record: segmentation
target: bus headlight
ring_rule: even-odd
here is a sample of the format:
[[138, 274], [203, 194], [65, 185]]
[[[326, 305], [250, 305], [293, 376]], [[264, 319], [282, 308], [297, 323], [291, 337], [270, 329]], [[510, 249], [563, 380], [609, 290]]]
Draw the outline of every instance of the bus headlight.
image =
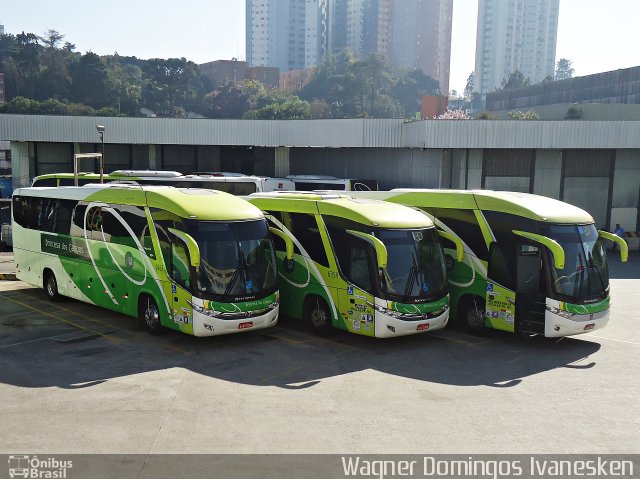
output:
[[402, 313], [392, 310], [388, 309], [384, 307], [368, 301], [366, 301], [366, 304], [374, 309], [374, 310], [378, 312], [394, 318], [400, 318], [402, 315]]
[[566, 319], [569, 319], [574, 316], [574, 314], [568, 311], [564, 310], [548, 305], [545, 306], [545, 307], [547, 311]]

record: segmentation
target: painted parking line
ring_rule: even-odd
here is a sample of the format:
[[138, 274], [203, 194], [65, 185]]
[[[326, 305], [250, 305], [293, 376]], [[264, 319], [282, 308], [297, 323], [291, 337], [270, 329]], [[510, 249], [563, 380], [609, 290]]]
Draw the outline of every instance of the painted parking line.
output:
[[44, 315], [81, 330], [89, 333], [98, 335], [104, 339], [119, 345], [126, 344], [128, 341], [113, 337], [93, 329], [85, 327], [75, 322], [63, 318], [56, 314], [49, 312], [40, 310], [37, 308], [30, 305], [9, 297], [3, 296], [3, 298], [9, 301], [40, 314]]
[[48, 336], [50, 337], [46, 337], [30, 340], [0, 346], [0, 350], [31, 343], [39, 342], [47, 340], [53, 340], [53, 336]]
[[616, 342], [630, 344], [636, 345], [640, 345], [640, 343], [638, 342], [629, 341], [616, 339], [599, 336], [591, 335], [588, 336], [583, 339], [586, 339], [593, 338]]
[[[168, 344], [164, 344], [158, 341], [153, 341], [143, 335], [139, 335], [132, 331], [113, 324], [112, 322], [108, 322], [93, 318], [88, 317], [85, 315], [73, 310], [60, 305], [61, 304], [52, 304], [51, 302], [38, 298], [34, 296], [34, 300], [44, 304], [48, 307], [52, 306], [57, 309], [81, 318], [86, 321], [94, 322], [107, 327], [115, 329], [131, 337], [135, 337], [136, 341], [138, 342], [142, 341], [148, 344], [160, 345], [161, 347], [185, 354], [190, 354], [192, 353], [173, 345]], [[119, 321], [121, 318], [114, 318], [115, 321]], [[131, 319], [131, 317], [120, 315], [129, 319]], [[87, 307], [92, 305], [86, 304]], [[118, 313], [112, 313], [115, 315]]]

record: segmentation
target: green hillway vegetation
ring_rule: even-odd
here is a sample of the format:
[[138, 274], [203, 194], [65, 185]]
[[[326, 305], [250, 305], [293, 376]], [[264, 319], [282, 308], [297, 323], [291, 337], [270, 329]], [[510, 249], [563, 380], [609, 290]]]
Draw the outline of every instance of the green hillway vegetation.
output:
[[328, 58], [317, 68], [315, 76], [308, 85], [293, 94], [270, 88], [256, 81], [230, 82], [216, 86], [200, 73], [196, 64], [184, 58], [156, 59], [145, 60], [116, 54], [100, 56], [90, 51], [84, 54], [75, 51], [75, 45], [64, 41], [65, 36], [54, 30], [48, 30], [42, 37], [32, 33], [8, 34], [0, 36], [0, 72], [4, 73], [6, 102], [0, 105], [0, 113], [15, 113], [57, 115], [140, 116], [142, 107], [150, 110], [159, 117], [182, 118], [195, 114], [208, 118], [285, 119], [348, 118], [366, 117], [389, 118], [415, 117], [420, 108], [420, 95], [439, 93], [438, 82], [416, 70], [403, 71], [390, 67], [383, 56], [374, 55], [359, 61], [346, 51]]

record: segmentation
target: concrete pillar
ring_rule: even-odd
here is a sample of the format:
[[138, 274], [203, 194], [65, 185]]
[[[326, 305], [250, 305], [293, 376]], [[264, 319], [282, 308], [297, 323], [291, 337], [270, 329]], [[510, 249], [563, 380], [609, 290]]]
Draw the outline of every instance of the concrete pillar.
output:
[[287, 147], [276, 147], [275, 150], [274, 161], [275, 159], [274, 177], [285, 177], [290, 174], [290, 149]]
[[30, 185], [30, 181], [33, 174], [31, 167], [32, 162], [30, 156], [30, 144], [27, 142], [15, 142], [11, 141], [11, 159], [12, 177], [13, 189]]
[[160, 149], [158, 145], [149, 145], [149, 161], [148, 168], [152, 170], [159, 169], [160, 165]]

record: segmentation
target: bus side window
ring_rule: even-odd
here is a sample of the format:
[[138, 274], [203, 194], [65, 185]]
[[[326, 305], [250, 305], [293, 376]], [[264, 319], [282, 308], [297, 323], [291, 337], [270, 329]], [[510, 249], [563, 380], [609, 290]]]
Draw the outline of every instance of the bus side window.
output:
[[[286, 245], [284, 240], [278, 236], [272, 234], [271, 236], [274, 247], [275, 250], [281, 252], [286, 252]], [[271, 215], [281, 223], [282, 223], [282, 217], [280, 212], [268, 211], [270, 212], [266, 212], [267, 215]], [[270, 220], [268, 220], [270, 226], [280, 230], [280, 228], [278, 225]]]
[[173, 280], [178, 284], [188, 290], [190, 289], [190, 256], [187, 247], [181, 239], [169, 232], [169, 238], [171, 242], [170, 275]]
[[312, 260], [328, 268], [329, 265], [322, 239], [318, 229], [318, 225], [314, 215], [299, 213], [290, 213], [293, 229], [293, 235], [297, 238]]
[[358, 240], [349, 246], [349, 277], [353, 283], [368, 291], [372, 291], [372, 282], [371, 284], [372, 272], [369, 260], [370, 256], [368, 253], [369, 245], [363, 241]]
[[466, 210], [450, 208], [436, 208], [434, 212], [436, 219], [442, 222], [464, 241], [478, 258], [483, 260], [487, 260], [488, 254], [487, 247], [480, 227], [473, 211], [471, 210]]
[[55, 178], [44, 178], [42, 179], [36, 179], [33, 183], [32, 187], [56, 187], [57, 185], [57, 181], [59, 181]]
[[86, 203], [78, 203], [73, 209], [72, 217], [71, 232], [72, 236], [83, 237], [84, 235], [84, 219], [86, 208], [87, 207]]
[[73, 210], [77, 202], [72, 200], [66, 200], [62, 199], [57, 201], [57, 209], [53, 232], [66, 235], [71, 235], [71, 221]]
[[497, 242], [492, 242], [490, 246], [489, 257], [488, 278], [495, 281], [503, 286], [513, 290], [515, 290], [515, 288], [512, 269], [508, 260], [512, 256], [509, 253], [510, 248], [507, 248], [503, 245]]

